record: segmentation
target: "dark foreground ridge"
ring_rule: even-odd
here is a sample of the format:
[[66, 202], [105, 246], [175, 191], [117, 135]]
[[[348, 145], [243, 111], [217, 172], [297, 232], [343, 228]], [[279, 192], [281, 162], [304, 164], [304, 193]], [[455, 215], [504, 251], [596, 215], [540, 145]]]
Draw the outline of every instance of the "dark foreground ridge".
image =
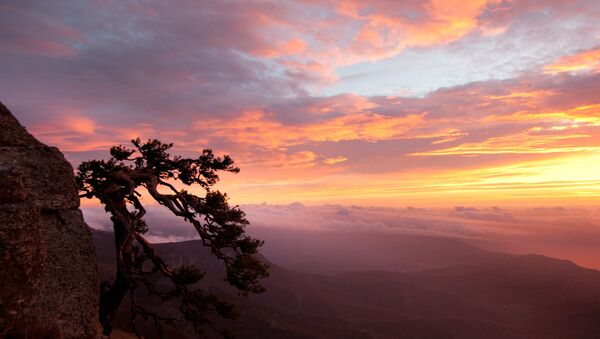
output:
[[[270, 263], [270, 277], [263, 281], [267, 292], [245, 299], [239, 297], [218, 278], [206, 282], [236, 305], [241, 312], [240, 319], [223, 324], [240, 338], [415, 338], [423, 339], [456, 338], [467, 339], [600, 338], [600, 272], [580, 267], [571, 262], [538, 255], [513, 255], [488, 252], [465, 244], [458, 246], [456, 239], [395, 236], [399, 246], [409, 241], [419, 241], [421, 248], [409, 252], [397, 251], [399, 263], [418, 257], [425, 258], [416, 251], [442, 250], [448, 256], [460, 258], [460, 253], [477, 253], [478, 258], [450, 266], [442, 254], [428, 257], [427, 263], [437, 269], [394, 271], [368, 270], [368, 263], [362, 262], [362, 271], [321, 275], [295, 271]], [[158, 253], [174, 265], [197, 264], [209, 271], [208, 277], [219, 276], [219, 266], [206, 249], [200, 250], [196, 241], [155, 245]], [[114, 275], [112, 233], [93, 231], [102, 273], [105, 277]], [[167, 337], [194, 338], [194, 334], [184, 327], [170, 328]], [[123, 308], [119, 325], [125, 331], [129, 330], [127, 308]], [[152, 338], [152, 324], [138, 323], [138, 329], [147, 326], [147, 338]], [[169, 304], [161, 304], [168, 312]], [[373, 262], [375, 269], [380, 264]], [[291, 237], [298, 232], [290, 232]]]
[[90, 338], [98, 336], [98, 277], [97, 264], [90, 232], [79, 209], [79, 199], [72, 168], [58, 149], [44, 145], [30, 135], [4, 105], [0, 103], [0, 281], [2, 285], [0, 292], [0, 337], [55, 338]]

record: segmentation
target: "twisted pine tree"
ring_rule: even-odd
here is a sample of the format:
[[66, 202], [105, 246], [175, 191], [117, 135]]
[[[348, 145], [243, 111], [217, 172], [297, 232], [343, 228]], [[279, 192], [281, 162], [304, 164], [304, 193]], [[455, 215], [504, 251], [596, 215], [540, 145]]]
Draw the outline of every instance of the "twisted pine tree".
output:
[[[149, 230], [143, 218], [146, 212], [140, 200], [141, 191], [145, 190], [154, 200], [177, 216], [192, 224], [202, 240], [202, 244], [210, 249], [213, 255], [224, 263], [226, 270], [226, 280], [243, 295], [265, 291], [259, 281], [268, 275], [267, 266], [254, 256], [263, 242], [245, 235], [244, 228], [248, 223], [243, 212], [237, 207], [228, 206], [227, 195], [210, 189], [219, 180], [217, 171], [240, 172], [229, 156], [218, 158], [207, 148], [197, 159], [173, 157], [167, 151], [173, 146], [153, 139], [143, 143], [139, 138], [132, 141], [134, 149], [119, 146], [111, 147], [109, 160], [93, 160], [84, 162], [78, 167], [77, 182], [84, 198], [98, 198], [112, 218], [116, 251], [116, 276], [112, 285], [103, 286], [100, 297], [100, 319], [104, 334], [109, 335], [119, 306], [126, 295], [130, 295], [132, 325], [135, 332], [135, 320], [137, 316], [152, 320], [161, 336], [163, 324], [181, 321], [181, 317], [176, 318], [157, 314], [147, 309], [136, 301], [136, 289], [143, 288], [151, 295], [163, 301], [177, 301], [183, 319], [191, 323], [197, 332], [201, 333], [206, 325], [210, 324], [209, 315], [214, 312], [225, 318], [235, 318], [233, 306], [220, 300], [217, 296], [198, 287], [196, 283], [206, 274], [195, 266], [170, 267], [155, 251], [152, 245], [143, 235]], [[198, 185], [205, 191], [204, 196], [198, 196], [174, 186], [175, 181], [187, 186]], [[157, 274], [170, 281], [171, 289], [158, 288], [154, 283]]]

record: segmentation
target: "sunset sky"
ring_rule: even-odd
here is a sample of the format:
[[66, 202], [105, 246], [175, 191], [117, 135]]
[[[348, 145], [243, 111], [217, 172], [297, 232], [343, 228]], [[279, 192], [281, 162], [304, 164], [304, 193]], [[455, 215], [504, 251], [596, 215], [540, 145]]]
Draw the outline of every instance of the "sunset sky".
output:
[[42, 141], [60, 148], [72, 163], [105, 156], [107, 148], [138, 136], [175, 142], [175, 153], [192, 156], [208, 146], [220, 154], [230, 154], [242, 170], [238, 175], [226, 175], [219, 185], [237, 203], [286, 203], [437, 207], [470, 206], [596, 206], [600, 192], [600, 5], [597, 1], [441, 1], [322, 1], [310, 0], [288, 1], [9, 1], [0, 2], [0, 98], [30, 131]]

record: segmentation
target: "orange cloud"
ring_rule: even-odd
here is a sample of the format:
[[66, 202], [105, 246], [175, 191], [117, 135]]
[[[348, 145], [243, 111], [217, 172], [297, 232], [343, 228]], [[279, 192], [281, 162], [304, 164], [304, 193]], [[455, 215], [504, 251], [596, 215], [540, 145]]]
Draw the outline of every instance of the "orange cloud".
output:
[[600, 151], [593, 153], [574, 154], [539, 160], [517, 161], [506, 158], [504, 164], [494, 166], [487, 164], [477, 168], [470, 168], [458, 170], [436, 169], [404, 171], [399, 173], [356, 174], [345, 172], [314, 175], [314, 171], [308, 176], [275, 180], [254, 178], [251, 185], [242, 185], [236, 177], [221, 184], [224, 189], [232, 193], [238, 203], [248, 203], [260, 201], [268, 189], [270, 201], [284, 203], [299, 201], [316, 204], [334, 202], [342, 204], [355, 204], [377, 206], [400, 206], [404, 205], [433, 206], [450, 206], [460, 204], [483, 206], [500, 203], [504, 206], [519, 206], [594, 205], [600, 195], [600, 178], [596, 169], [600, 166]]
[[[223, 180], [235, 198], [254, 202], [264, 200], [348, 201], [381, 204], [506, 200], [567, 199], [591, 201], [600, 192], [597, 173], [600, 142], [600, 103], [598, 95], [599, 48], [560, 58], [543, 68], [524, 72], [518, 78], [470, 83], [439, 89], [422, 97], [364, 96], [353, 94], [319, 97], [321, 87], [335, 82], [338, 67], [393, 57], [410, 47], [435, 63], [464, 55], [471, 62], [469, 69], [446, 67], [440, 71], [462, 83], [478, 77], [467, 73], [486, 73], [484, 63], [506, 60], [499, 68], [522, 69], [554, 53], [565, 53], [553, 47], [534, 54], [553, 40], [555, 32], [564, 32], [557, 46], [572, 38], [572, 47], [589, 46], [591, 34], [578, 36], [571, 19], [581, 19], [582, 28], [597, 28], [593, 2], [571, 7], [567, 2], [456, 0], [396, 1], [215, 1], [200, 5], [192, 1], [168, 7], [154, 0], [132, 5], [104, 2], [101, 11], [82, 4], [75, 9], [57, 4], [51, 12], [45, 6], [0, 5], [1, 45], [4, 49], [6, 101], [23, 109], [22, 121], [43, 141], [60, 147], [74, 162], [103, 154], [110, 146], [135, 137], [154, 137], [175, 143], [174, 154], [193, 154], [207, 146], [219, 153], [230, 153], [242, 168], [242, 174]], [[399, 71], [394, 59], [371, 68], [360, 64], [342, 71], [354, 82], [384, 72]], [[529, 20], [543, 11], [553, 20]], [[389, 94], [386, 81], [381, 81], [375, 90]], [[96, 22], [111, 28], [98, 35]], [[446, 84], [444, 79], [434, 80], [433, 87]], [[427, 76], [410, 82], [427, 82]], [[423, 48], [448, 44], [445, 48]], [[500, 71], [501, 76], [516, 73]]]
[[[413, 114], [399, 117], [363, 112], [335, 117], [327, 120], [297, 125], [287, 125], [267, 118], [266, 114], [260, 111], [246, 111], [240, 117], [227, 122], [218, 120], [197, 122], [196, 128], [204, 135], [234, 140], [238, 143], [250, 145], [258, 145], [274, 149], [283, 148], [310, 142], [336, 142], [357, 140], [371, 142], [403, 138], [432, 137], [432, 134], [422, 134], [413, 132], [418, 128], [425, 126], [425, 114]], [[446, 132], [440, 132], [440, 136], [446, 135]]]
[[[523, 123], [523, 129], [516, 133], [508, 133], [504, 135], [491, 137], [479, 142], [469, 142], [448, 148], [411, 153], [410, 156], [486, 155], [493, 154], [538, 154], [588, 152], [595, 152], [600, 150], [600, 139], [594, 130], [587, 130], [600, 125], [600, 104], [592, 104], [559, 111], [543, 111], [538, 112], [525, 110], [521, 110], [513, 113], [500, 115], [495, 114], [483, 115], [478, 121], [490, 127], [496, 124], [509, 123]], [[525, 100], [525, 106], [536, 107], [535, 103], [540, 104], [540, 97], [548, 96], [551, 91], [534, 91], [532, 92], [514, 92], [506, 95], [494, 96], [487, 96], [486, 98], [495, 100], [500, 99], [506, 104], [515, 104], [515, 100]], [[532, 127], [526, 127], [530, 124], [537, 124]], [[439, 139], [434, 144], [440, 143]]]
[[98, 150], [106, 151], [118, 140], [123, 141], [127, 141], [142, 135], [150, 136], [156, 133], [156, 129], [146, 123], [138, 123], [133, 126], [115, 126], [99, 123], [88, 117], [82, 112], [82, 108], [56, 105], [53, 110], [57, 118], [51, 123], [46, 123], [42, 125], [32, 125], [31, 130], [39, 139], [48, 144], [59, 146], [63, 152], [82, 152]]
[[271, 166], [291, 168], [296, 168], [301, 167], [299, 168], [313, 167], [318, 156], [316, 153], [309, 151], [300, 151], [300, 152], [290, 154], [290, 155], [286, 156], [280, 161], [271, 164]]
[[337, 156], [335, 157], [327, 158], [323, 160], [323, 163], [330, 165], [334, 165], [339, 163], [344, 162], [348, 160], [346, 157], [342, 156]]
[[587, 71], [592, 71], [596, 72], [600, 71], [600, 47], [595, 49], [586, 51], [580, 53], [559, 58], [556, 62], [549, 65], [544, 66], [544, 73], [549, 74], [580, 72]]
[[596, 145], [588, 145], [580, 143], [578, 139], [587, 138], [591, 135], [581, 134], [551, 135], [542, 136], [533, 134], [529, 132], [519, 133], [520, 134], [489, 138], [483, 142], [471, 143], [466, 143], [455, 147], [444, 149], [413, 153], [408, 156], [431, 156], [454, 155], [473, 155], [496, 154], [533, 154], [562, 153], [600, 151], [600, 144]]
[[[504, 115], [487, 115], [483, 121], [490, 122], [515, 121], [519, 122], [528, 121], [543, 121], [549, 123], [553, 123], [556, 129], [565, 129], [569, 127], [573, 128], [591, 126], [600, 126], [600, 104], [590, 104], [588, 105], [578, 106], [568, 109], [557, 111], [530, 111], [526, 110]], [[529, 105], [535, 108], [535, 105]]]
[[271, 48], [270, 47], [254, 51], [256, 55], [269, 58], [276, 58], [285, 56], [289, 56], [293, 55], [298, 54], [304, 51], [306, 47], [306, 43], [300, 39], [294, 38], [278, 44]]
[[517, 101], [525, 101], [525, 100], [529, 101], [543, 99], [547, 97], [556, 93], [556, 92], [549, 90], [534, 90], [532, 91], [520, 91], [510, 92], [506, 94], [498, 95], [489, 95], [485, 96], [486, 99], [508, 101], [512, 102]]
[[[357, 1], [343, 1], [338, 3], [336, 9], [338, 13], [363, 22], [354, 39], [354, 43], [350, 49], [356, 59], [364, 58], [370, 60], [390, 57], [410, 46], [429, 46], [451, 42], [477, 30], [479, 26], [478, 17], [488, 4], [498, 3], [498, 1], [475, 0], [469, 1], [458, 1], [432, 0], [424, 3], [417, 2], [413, 7], [392, 2], [369, 3]], [[405, 13], [412, 13], [420, 18], [415, 20]], [[489, 35], [490, 29], [482, 27], [482, 31]], [[496, 29], [493, 34], [499, 34], [502, 32]]]
[[72, 117], [67, 117], [65, 120], [65, 125], [73, 131], [78, 133], [85, 134], [89, 135], [94, 133], [96, 129], [96, 125], [94, 121], [88, 117], [82, 116], [76, 116]]

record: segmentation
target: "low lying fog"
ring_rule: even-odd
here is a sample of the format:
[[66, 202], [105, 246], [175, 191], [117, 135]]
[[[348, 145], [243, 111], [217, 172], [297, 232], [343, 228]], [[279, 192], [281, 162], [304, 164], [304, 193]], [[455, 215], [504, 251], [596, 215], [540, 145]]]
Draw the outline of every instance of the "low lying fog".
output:
[[[475, 246], [496, 251], [515, 253], [534, 253], [571, 260], [582, 266], [600, 268], [600, 210], [556, 207], [550, 208], [505, 209], [496, 207], [478, 208], [459, 206], [450, 209], [390, 208], [330, 205], [309, 206], [296, 203], [287, 205], [273, 205], [265, 204], [241, 206], [251, 224], [247, 229], [249, 233], [267, 240], [263, 251], [268, 257], [278, 245], [273, 243], [288, 237], [293, 237], [298, 246], [306, 249], [319, 238], [315, 232], [327, 231], [328, 236], [322, 238], [324, 242], [331, 241], [330, 248], [337, 248], [335, 232], [344, 232], [344, 241], [359, 242], [365, 235], [390, 234], [403, 234], [457, 238]], [[196, 238], [194, 231], [188, 224], [170, 214], [166, 209], [149, 206], [147, 220], [150, 227], [149, 238], [156, 242], [167, 242], [188, 240]], [[110, 221], [103, 208], [86, 206], [83, 210], [86, 220], [91, 227], [103, 230], [110, 230]], [[373, 250], [379, 245], [373, 241], [369, 244]], [[286, 234], [285, 230], [296, 230]], [[278, 258], [268, 258], [276, 262]], [[299, 235], [300, 230], [305, 232]]]

